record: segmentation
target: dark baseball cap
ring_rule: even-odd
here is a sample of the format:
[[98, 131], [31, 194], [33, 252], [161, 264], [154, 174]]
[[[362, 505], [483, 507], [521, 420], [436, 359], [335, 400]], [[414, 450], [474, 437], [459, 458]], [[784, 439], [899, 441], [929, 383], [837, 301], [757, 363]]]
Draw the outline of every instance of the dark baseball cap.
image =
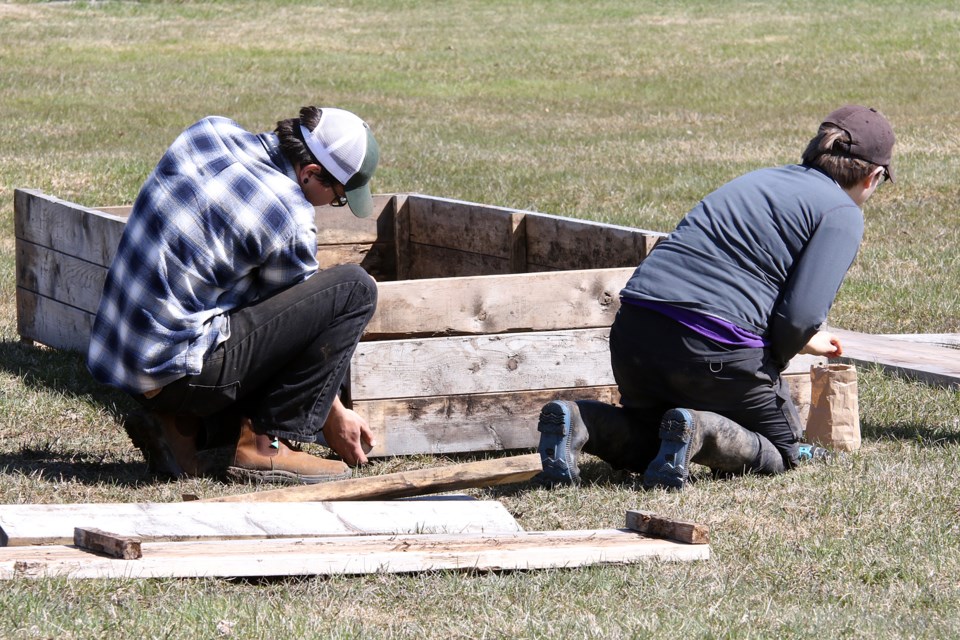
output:
[[826, 117], [821, 125], [835, 125], [850, 135], [850, 141], [845, 150], [849, 155], [883, 167], [889, 180], [894, 182], [894, 171], [892, 165], [892, 150], [896, 139], [891, 126], [885, 117], [877, 109], [856, 105], [846, 105], [832, 112]]

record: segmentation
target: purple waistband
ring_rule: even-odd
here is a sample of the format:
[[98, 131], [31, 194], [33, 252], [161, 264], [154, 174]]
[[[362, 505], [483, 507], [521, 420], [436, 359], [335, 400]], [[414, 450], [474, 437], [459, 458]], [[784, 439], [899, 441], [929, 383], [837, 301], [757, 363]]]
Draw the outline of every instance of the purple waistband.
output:
[[707, 315], [665, 303], [621, 297], [621, 302], [656, 312], [664, 315], [687, 327], [698, 334], [722, 344], [746, 348], [760, 348], [768, 346], [768, 342], [760, 337], [729, 322], [716, 317]]

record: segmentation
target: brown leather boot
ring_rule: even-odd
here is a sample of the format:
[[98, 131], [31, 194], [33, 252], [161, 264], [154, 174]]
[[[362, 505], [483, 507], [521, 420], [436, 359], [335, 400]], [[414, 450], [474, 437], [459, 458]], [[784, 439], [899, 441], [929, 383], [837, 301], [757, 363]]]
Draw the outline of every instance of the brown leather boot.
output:
[[189, 416], [177, 416], [166, 414], [140, 412], [127, 417], [124, 422], [124, 427], [136, 447], [141, 451], [148, 466], [149, 472], [156, 475], [173, 478], [194, 477], [203, 474], [203, 464], [197, 454], [197, 439], [201, 426], [200, 419]]
[[313, 484], [349, 478], [352, 474], [351, 469], [343, 462], [324, 459], [308, 454], [290, 446], [288, 441], [257, 432], [249, 418], [243, 418], [233, 462], [227, 469], [228, 475], [239, 480], [269, 483], [298, 484]]

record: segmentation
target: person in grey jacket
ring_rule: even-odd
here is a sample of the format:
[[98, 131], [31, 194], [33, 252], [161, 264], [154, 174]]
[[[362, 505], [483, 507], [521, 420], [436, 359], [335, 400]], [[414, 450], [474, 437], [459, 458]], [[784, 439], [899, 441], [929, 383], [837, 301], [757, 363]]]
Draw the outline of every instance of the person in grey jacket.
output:
[[839, 339], [822, 327], [841, 284], [858, 251], [864, 227], [861, 207], [885, 179], [893, 182], [892, 153], [895, 137], [888, 121], [878, 110], [850, 104], [827, 115], [802, 155], [802, 164], [756, 170], [730, 181], [701, 200], [639, 266], [621, 292], [621, 306], [610, 333], [612, 369], [622, 397], [619, 407], [593, 401], [552, 401], [543, 407], [538, 425], [544, 484], [578, 484], [580, 451], [595, 454], [615, 467], [643, 474], [646, 487], [682, 488], [688, 481], [691, 460], [721, 473], [780, 473], [809, 458], [826, 456], [826, 451], [799, 443], [803, 427], [779, 373], [797, 353], [834, 357], [843, 353]]

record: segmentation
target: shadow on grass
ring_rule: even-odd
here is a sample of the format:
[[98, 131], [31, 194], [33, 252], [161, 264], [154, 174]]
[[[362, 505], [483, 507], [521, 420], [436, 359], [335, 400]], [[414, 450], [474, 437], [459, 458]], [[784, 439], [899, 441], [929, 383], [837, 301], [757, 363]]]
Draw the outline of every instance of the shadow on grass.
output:
[[0, 454], [0, 473], [20, 473], [26, 476], [34, 476], [40, 479], [55, 480], [59, 482], [70, 481], [91, 485], [107, 483], [113, 485], [127, 487], [138, 486], [162, 481], [147, 477], [144, 463], [104, 462], [102, 458], [94, 455], [58, 452], [43, 448], [31, 448], [25, 447], [18, 453]]
[[0, 345], [0, 370], [20, 379], [21, 384], [28, 388], [45, 390], [99, 406], [119, 420], [136, 409], [136, 403], [125, 394], [95, 381], [86, 368], [83, 356], [75, 352], [59, 351], [19, 342], [2, 341]]
[[[81, 354], [54, 350], [19, 342], [1, 341], [0, 346], [0, 370], [18, 379], [23, 388], [44, 392], [82, 404], [95, 405], [121, 424], [137, 409], [136, 403], [126, 395], [96, 382], [88, 372]], [[131, 486], [155, 481], [147, 476], [145, 463], [105, 462], [105, 456], [90, 453], [57, 451], [49, 444], [38, 443], [22, 447], [19, 452], [0, 452], [0, 472], [7, 473], [19, 472], [23, 474], [91, 484], [107, 483]]]
[[901, 441], [907, 441], [922, 448], [960, 444], [960, 431], [946, 427], [933, 427], [928, 424], [906, 422], [888, 426], [884, 426], [868, 423], [861, 423], [861, 436], [863, 440], [881, 442], [886, 440]]

